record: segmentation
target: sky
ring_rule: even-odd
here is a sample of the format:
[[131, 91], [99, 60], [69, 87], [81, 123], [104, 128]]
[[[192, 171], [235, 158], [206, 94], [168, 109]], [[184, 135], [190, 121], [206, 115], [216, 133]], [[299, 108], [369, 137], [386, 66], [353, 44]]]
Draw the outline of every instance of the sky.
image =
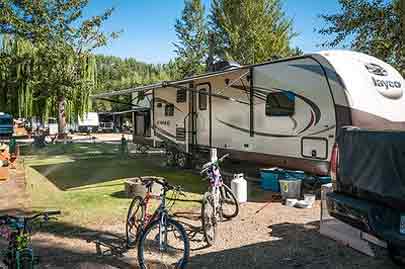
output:
[[[151, 63], [166, 63], [171, 59], [175, 57], [173, 42], [176, 42], [176, 34], [174, 29], [175, 19], [180, 17], [184, 4], [184, 0], [90, 0], [90, 4], [85, 11], [85, 16], [91, 16], [100, 14], [104, 10], [111, 7], [115, 8], [113, 15], [106, 21], [103, 29], [108, 32], [115, 31], [122, 31], [119, 38], [111, 41], [106, 47], [99, 48], [94, 52], [102, 54], [118, 56], [124, 58], [133, 57], [140, 61]], [[292, 40], [292, 47], [297, 46], [306, 53], [321, 50], [318, 46], [325, 38], [316, 33], [314, 29], [322, 27], [323, 21], [317, 17], [321, 14], [333, 14], [340, 10], [337, 0], [282, 0], [283, 5], [283, 9], [288, 17], [293, 19], [293, 30], [300, 34]], [[210, 10], [210, 4], [211, 0], [203, 0], [206, 10]]]

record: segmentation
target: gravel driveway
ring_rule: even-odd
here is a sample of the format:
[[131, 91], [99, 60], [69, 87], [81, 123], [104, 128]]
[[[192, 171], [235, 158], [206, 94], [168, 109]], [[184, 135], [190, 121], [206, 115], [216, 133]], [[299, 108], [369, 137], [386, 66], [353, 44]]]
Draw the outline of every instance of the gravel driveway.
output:
[[[382, 255], [376, 258], [368, 257], [323, 236], [319, 234], [319, 202], [311, 209], [297, 209], [285, 207], [279, 203], [272, 203], [257, 213], [266, 204], [262, 202], [250, 202], [242, 205], [240, 215], [232, 221], [222, 223], [219, 228], [219, 237], [214, 247], [207, 247], [200, 231], [200, 224], [198, 210], [194, 213], [186, 212], [177, 212], [177, 218], [184, 223], [189, 234], [192, 251], [188, 268], [313, 268], [318, 269], [335, 268], [396, 268], [386, 256]], [[113, 246], [120, 247], [124, 229], [123, 225], [96, 227], [92, 230], [61, 224], [66, 232], [62, 235], [39, 233], [34, 236], [34, 242], [42, 258], [42, 268], [137, 268], [136, 250], [120, 252], [117, 248], [115, 255], [108, 255], [101, 257], [96, 253], [95, 240], [99, 240]]]
[[[199, 209], [192, 212], [176, 212], [176, 216], [185, 226], [190, 238], [191, 254], [188, 268], [309, 268], [313, 269], [342, 268], [366, 268], [371, 269], [390, 268], [397, 269], [385, 254], [375, 258], [368, 257], [319, 234], [320, 203], [318, 200], [312, 209], [298, 209], [286, 207], [277, 202], [267, 204], [269, 197], [265, 193], [259, 198], [255, 198], [255, 202], [249, 202], [241, 205], [240, 213], [235, 219], [220, 224], [218, 240], [214, 246], [207, 248], [200, 230]], [[32, 237], [36, 252], [41, 256], [41, 268], [137, 268], [136, 250], [121, 250], [125, 229], [124, 222], [112, 226], [101, 223], [97, 226], [87, 227], [79, 227], [69, 223], [56, 222], [52, 233], [47, 233], [47, 228], [43, 227], [41, 232], [37, 233]], [[24, 192], [12, 192], [8, 191], [5, 183], [0, 190], [0, 194], [5, 198], [7, 192], [15, 198], [10, 201], [9, 209], [21, 208], [17, 200], [24, 200]], [[97, 254], [95, 242], [98, 240], [112, 247], [108, 248], [100, 247], [103, 250], [113, 249], [115, 253], [102, 256]], [[0, 249], [5, 247], [5, 242], [0, 240]], [[6, 203], [6, 199], [1, 200], [3, 207]]]

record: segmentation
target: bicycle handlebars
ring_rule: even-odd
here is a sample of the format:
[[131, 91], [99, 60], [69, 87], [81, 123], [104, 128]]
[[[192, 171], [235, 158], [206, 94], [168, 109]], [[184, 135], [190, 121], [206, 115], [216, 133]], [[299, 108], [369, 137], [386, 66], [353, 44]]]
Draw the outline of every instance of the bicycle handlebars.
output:
[[206, 172], [209, 168], [210, 167], [213, 165], [215, 165], [224, 161], [224, 159], [228, 157], [231, 154], [227, 153], [217, 160], [213, 162], [211, 161], [204, 164], [201, 171], [200, 170], [200, 174], [202, 174]]
[[179, 186], [174, 186], [170, 184], [163, 178], [158, 179], [156, 178], [150, 178], [146, 179], [143, 179], [141, 183], [147, 187], [151, 187], [151, 183], [156, 183], [162, 186], [166, 191], [173, 190], [177, 191], [181, 194], [184, 195], [182, 192], [182, 188]]
[[60, 215], [61, 213], [61, 211], [57, 210], [59, 211], [49, 211], [38, 213], [32, 216], [28, 217], [24, 216], [6, 215], [0, 216], [0, 223], [2, 221], [6, 223], [11, 219], [12, 220], [18, 221], [21, 220], [25, 222], [26, 223], [32, 221], [37, 218], [41, 216], [43, 216], [45, 221], [47, 221], [49, 220], [49, 216]]

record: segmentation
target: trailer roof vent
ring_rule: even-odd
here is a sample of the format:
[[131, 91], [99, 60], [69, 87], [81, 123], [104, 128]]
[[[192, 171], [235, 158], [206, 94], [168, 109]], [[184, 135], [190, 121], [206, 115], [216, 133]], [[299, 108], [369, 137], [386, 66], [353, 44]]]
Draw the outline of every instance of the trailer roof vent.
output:
[[209, 66], [209, 71], [213, 72], [224, 71], [231, 69], [241, 68], [240, 67], [242, 66], [238, 63], [233, 61], [218, 61]]

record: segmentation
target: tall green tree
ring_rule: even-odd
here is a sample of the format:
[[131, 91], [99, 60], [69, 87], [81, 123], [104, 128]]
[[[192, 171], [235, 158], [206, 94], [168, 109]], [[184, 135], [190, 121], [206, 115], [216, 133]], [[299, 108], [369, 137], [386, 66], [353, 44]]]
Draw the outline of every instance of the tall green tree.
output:
[[214, 58], [218, 58], [237, 61], [242, 64], [250, 64], [264, 61], [275, 56], [288, 56], [292, 54], [290, 43], [291, 39], [296, 35], [292, 29], [292, 20], [287, 18], [283, 12], [280, 0], [213, 0], [210, 17], [210, 46], [214, 45], [212, 51]]
[[178, 40], [178, 43], [175, 43], [177, 57], [176, 61], [176, 65], [178, 69], [178, 72], [181, 77], [189, 76], [201, 73], [205, 70], [205, 60], [207, 52], [207, 36], [206, 31], [207, 29], [204, 14], [204, 7], [200, 0], [185, 0], [185, 6], [182, 12], [181, 18], [176, 20], [175, 28]]
[[[83, 10], [87, 5], [89, 0], [68, 0], [31, 1], [5, 0], [0, 2], [0, 34], [9, 36], [18, 44], [20, 40], [27, 42], [33, 47], [32, 53], [26, 55], [24, 62], [30, 62], [31, 68], [25, 80], [30, 87], [32, 99], [36, 101], [31, 103], [38, 108], [30, 110], [46, 116], [50, 113], [58, 115], [60, 131], [65, 130], [67, 112], [72, 114], [74, 119], [83, 114], [88, 108], [89, 101], [88, 97], [95, 86], [95, 63], [91, 51], [95, 48], [105, 45], [109, 38], [116, 38], [116, 33], [106, 34], [101, 29], [103, 22], [110, 17], [113, 9], [109, 9], [100, 15], [85, 19], [83, 17]], [[18, 53], [18, 49], [10, 51], [6, 49], [1, 52], [0, 66], [7, 67], [9, 74], [14, 74], [21, 66], [21, 62], [13, 60]], [[18, 95], [11, 95], [20, 107], [22, 98]], [[49, 105], [54, 105], [53, 109], [48, 110]], [[0, 93], [4, 93], [4, 89]]]
[[339, 13], [319, 16], [325, 21], [325, 27], [318, 30], [319, 33], [328, 37], [328, 40], [321, 44], [323, 47], [334, 47], [338, 46], [349, 47], [377, 57], [395, 66], [405, 77], [405, 52], [404, 35], [405, 37], [404, 22], [401, 23], [401, 1], [403, 6], [403, 0], [338, 0], [341, 8]]
[[[172, 61], [168, 64], [148, 64], [138, 61], [133, 58], [122, 59], [118, 57], [112, 56], [96, 55], [97, 67], [97, 86], [94, 93], [100, 93], [109, 91], [120, 90], [152, 83], [164, 80], [170, 80], [178, 78]], [[122, 103], [114, 103], [102, 101], [94, 101], [92, 109], [96, 111], [119, 111], [131, 109], [131, 106], [125, 104], [133, 103], [135, 104], [140, 101], [139, 99], [135, 100], [131, 100], [131, 96], [120, 96], [111, 98]]]

